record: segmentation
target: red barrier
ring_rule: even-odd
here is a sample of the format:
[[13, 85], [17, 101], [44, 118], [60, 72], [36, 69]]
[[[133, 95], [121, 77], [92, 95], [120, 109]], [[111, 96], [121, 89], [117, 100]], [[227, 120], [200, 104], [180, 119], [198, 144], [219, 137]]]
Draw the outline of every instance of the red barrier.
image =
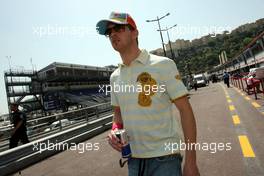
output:
[[242, 78], [244, 79], [247, 86], [246, 89], [247, 94], [249, 95], [253, 93], [254, 93], [255, 97], [256, 100], [257, 98], [257, 91], [259, 91], [259, 88], [257, 88], [260, 84], [260, 80], [253, 78]]

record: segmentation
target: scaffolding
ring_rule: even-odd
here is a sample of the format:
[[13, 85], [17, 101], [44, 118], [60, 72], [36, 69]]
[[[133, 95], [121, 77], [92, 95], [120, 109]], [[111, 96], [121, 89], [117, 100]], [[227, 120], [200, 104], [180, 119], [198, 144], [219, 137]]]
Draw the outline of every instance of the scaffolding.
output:
[[[89, 95], [94, 95], [98, 96], [98, 90], [99, 85], [105, 85], [109, 84], [109, 79], [112, 72], [114, 71], [115, 67], [96, 67], [84, 65], [71, 64], [55, 62], [38, 71], [32, 70], [27, 71], [25, 70], [10, 70], [5, 72], [4, 75], [9, 112], [10, 114], [10, 104], [16, 103], [27, 112], [37, 111], [37, 113], [47, 114], [45, 113], [48, 111], [58, 110], [67, 111], [70, 106], [88, 106], [91, 100], [92, 104], [101, 102], [100, 98], [94, 99]], [[103, 100], [108, 100], [108, 97], [104, 97]]]
[[10, 114], [10, 104], [15, 103], [24, 108], [24, 107], [29, 105], [30, 104], [37, 104], [41, 107], [43, 107], [42, 103], [41, 102], [42, 93], [43, 93], [41, 86], [41, 82], [38, 81], [38, 75], [36, 71], [15, 70], [11, 70], [4, 72], [4, 77], [6, 90], [7, 100], [9, 112]]

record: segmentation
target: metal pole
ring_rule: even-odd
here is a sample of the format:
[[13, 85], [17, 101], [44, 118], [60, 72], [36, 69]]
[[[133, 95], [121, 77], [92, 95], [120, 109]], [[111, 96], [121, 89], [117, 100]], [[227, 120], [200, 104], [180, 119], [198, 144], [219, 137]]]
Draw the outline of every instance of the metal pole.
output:
[[169, 15], [171, 14], [169, 13], [167, 13], [167, 14], [159, 18], [157, 15], [157, 19], [151, 20], [146, 20], [146, 22], [152, 22], [157, 21], [158, 23], [160, 34], [162, 42], [162, 46], [164, 54], [164, 56], [166, 56], [166, 52], [164, 47], [164, 43], [162, 33], [160, 25], [160, 22], [159, 21]]
[[11, 60], [10, 62], [11, 56], [6, 56], [7, 60], [8, 60], [9, 68], [10, 74], [11, 72]]
[[164, 47], [164, 43], [162, 34], [159, 20], [160, 20], [157, 15], [157, 19], [159, 27], [160, 35], [161, 35], [162, 45], [165, 58], [166, 56], [166, 52]]
[[[12, 73], [11, 68], [11, 56], [6, 56], [8, 60], [9, 64], [10, 80], [11, 82], [11, 90], [14, 95], [14, 88], [12, 83], [13, 83], [12, 75], [11, 71]], [[15, 103], [15, 97], [13, 97], [13, 103]]]
[[250, 50], [253, 57], [254, 61], [255, 68], [257, 68], [257, 65], [255, 55], [253, 52], [254, 47]]
[[175, 60], [173, 51], [172, 50], [171, 42], [170, 39], [168, 29], [166, 27], [168, 39], [170, 48], [171, 56], [173, 60]]
[[172, 59], [175, 60], [175, 58], [174, 54], [172, 50], [171, 41], [170, 42], [169, 32], [168, 31], [174, 27], [178, 26], [177, 25], [176, 23], [174, 26], [172, 26], [169, 28], [166, 27], [166, 29], [157, 30], [161, 32], [162, 31], [166, 31], [167, 33], [168, 41], [170, 49]]

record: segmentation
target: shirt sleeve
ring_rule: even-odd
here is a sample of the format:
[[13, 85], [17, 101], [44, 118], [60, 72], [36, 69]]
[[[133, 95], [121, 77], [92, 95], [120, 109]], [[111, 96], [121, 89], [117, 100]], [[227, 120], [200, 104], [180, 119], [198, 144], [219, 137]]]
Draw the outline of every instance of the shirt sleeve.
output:
[[22, 121], [26, 121], [26, 114], [24, 113], [20, 113], [20, 115], [19, 116]]
[[114, 86], [115, 82], [114, 84], [114, 79], [112, 75], [111, 74], [110, 81], [110, 89], [111, 101], [111, 105], [114, 106], [119, 106], [118, 97], [117, 99], [117, 94], [118, 93], [114, 92]]
[[20, 120], [23, 120], [24, 122], [25, 119], [23, 114], [21, 113], [19, 116]]
[[173, 101], [188, 94], [188, 92], [185, 86], [182, 81], [181, 77], [176, 66], [176, 65], [173, 60], [167, 59], [164, 62], [163, 69], [163, 73], [160, 74], [164, 75], [162, 77], [162, 81], [164, 84], [166, 88], [166, 92], [167, 92], [171, 100]]

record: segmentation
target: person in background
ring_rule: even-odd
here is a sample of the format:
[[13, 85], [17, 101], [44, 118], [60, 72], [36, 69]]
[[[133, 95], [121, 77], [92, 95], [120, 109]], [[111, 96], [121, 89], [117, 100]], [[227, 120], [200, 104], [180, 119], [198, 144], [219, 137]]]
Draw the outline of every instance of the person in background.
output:
[[224, 82], [227, 86], [229, 88], [230, 87], [229, 80], [229, 75], [225, 70], [223, 77]]
[[18, 109], [18, 104], [14, 103], [10, 106], [12, 112], [11, 116], [14, 127], [14, 128], [11, 133], [11, 136], [9, 146], [10, 149], [18, 146], [18, 142], [20, 141], [24, 144], [28, 143], [29, 142], [27, 134], [26, 119], [27, 118], [25, 114]]
[[197, 79], [194, 79], [193, 82], [195, 83], [193, 83], [195, 91], [197, 91], [198, 86], [197, 81]]
[[247, 79], [246, 82], [247, 80], [247, 84], [248, 88], [252, 88], [256, 87], [256, 90], [258, 93], [261, 92], [260, 87], [260, 80], [256, 79], [256, 73], [252, 73]]

